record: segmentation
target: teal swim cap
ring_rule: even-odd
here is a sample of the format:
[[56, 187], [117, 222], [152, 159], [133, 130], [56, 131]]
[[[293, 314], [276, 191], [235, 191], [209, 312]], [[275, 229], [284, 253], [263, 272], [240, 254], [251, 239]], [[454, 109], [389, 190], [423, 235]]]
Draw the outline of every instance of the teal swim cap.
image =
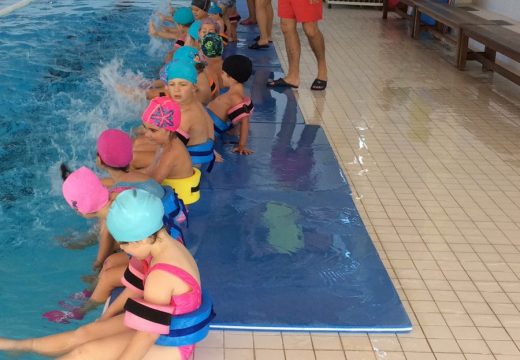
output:
[[110, 207], [106, 222], [107, 228], [116, 241], [121, 242], [134, 242], [143, 240], [155, 233], [163, 227], [164, 208], [161, 199], [141, 189], [130, 189], [120, 193]]
[[210, 7], [208, 11], [208, 14], [222, 14], [222, 10], [221, 9], [217, 4], [216, 2], [212, 2]]
[[188, 35], [192, 37], [194, 40], [199, 41], [199, 33], [201, 26], [201, 22], [197, 20], [192, 23], [188, 30]]
[[173, 18], [175, 22], [175, 23], [186, 26], [190, 25], [195, 21], [191, 8], [185, 7], [181, 7], [177, 9], [176, 8]]
[[177, 60], [189, 62], [194, 63], [200, 63], [199, 53], [197, 49], [191, 46], [185, 45], [176, 50], [173, 57], [173, 60]]
[[188, 62], [185, 60], [177, 60], [169, 63], [166, 69], [167, 80], [168, 82], [173, 79], [183, 79], [195, 84], [197, 83], [197, 72], [195, 66], [193, 62]]
[[222, 38], [219, 34], [213, 33], [207, 33], [203, 38], [201, 44], [201, 49], [204, 55], [208, 58], [214, 58], [222, 55], [224, 48]]

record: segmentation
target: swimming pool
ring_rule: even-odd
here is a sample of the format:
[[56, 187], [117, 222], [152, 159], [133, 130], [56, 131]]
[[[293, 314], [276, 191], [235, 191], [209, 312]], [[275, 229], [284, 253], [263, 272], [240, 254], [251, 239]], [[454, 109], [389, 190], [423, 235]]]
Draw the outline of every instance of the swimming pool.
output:
[[[0, 163], [0, 237], [2, 244], [0, 248], [0, 275], [3, 279], [0, 294], [0, 336], [18, 337], [37, 336], [77, 327], [77, 324], [64, 325], [51, 323], [42, 318], [42, 313], [59, 308], [57, 302], [86, 287], [80, 278], [89, 272], [96, 250], [93, 246], [83, 251], [66, 250], [56, 238], [87, 231], [93, 223], [79, 217], [69, 209], [61, 195], [61, 181], [58, 170], [60, 162], [65, 161], [74, 169], [84, 164], [94, 169], [95, 141], [100, 131], [109, 127], [132, 128], [144, 104], [132, 100], [113, 91], [117, 82], [129, 84], [138, 82], [140, 77], [149, 77], [160, 65], [159, 57], [149, 56], [165, 45], [150, 40], [147, 34], [147, 21], [158, 5], [150, 1], [116, 1], [86, 0], [40, 1], [36, 0], [0, 20]], [[83, 323], [99, 315], [93, 312]], [[2, 1], [1, 7], [15, 3]], [[28, 355], [22, 359], [34, 359], [39, 357]]]

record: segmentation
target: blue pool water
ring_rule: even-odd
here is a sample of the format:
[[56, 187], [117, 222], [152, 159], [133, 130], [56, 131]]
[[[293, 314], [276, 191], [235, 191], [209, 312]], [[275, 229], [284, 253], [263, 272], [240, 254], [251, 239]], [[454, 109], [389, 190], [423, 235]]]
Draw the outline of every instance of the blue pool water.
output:
[[[61, 182], [58, 169], [60, 162], [65, 161], [75, 168], [83, 164], [94, 168], [95, 140], [100, 131], [108, 127], [131, 128], [144, 105], [114, 92], [116, 82], [137, 83], [139, 77], [149, 77], [160, 65], [160, 58], [151, 55], [162, 53], [164, 44], [148, 40], [147, 21], [159, 3], [148, 1], [116, 1], [76, 0], [36, 1], [0, 19], [0, 205], [0, 278], [0, 336], [21, 337], [36, 336], [78, 326], [53, 324], [42, 318], [42, 313], [59, 308], [57, 303], [72, 293], [85, 287], [80, 278], [89, 272], [96, 250], [93, 246], [83, 251], [74, 251], [63, 248], [56, 238], [75, 236], [90, 229], [92, 223], [77, 216], [68, 208], [61, 195]], [[15, 2], [0, 3], [0, 9]], [[95, 318], [98, 313], [92, 313], [85, 321]], [[21, 359], [39, 358], [27, 355]]]

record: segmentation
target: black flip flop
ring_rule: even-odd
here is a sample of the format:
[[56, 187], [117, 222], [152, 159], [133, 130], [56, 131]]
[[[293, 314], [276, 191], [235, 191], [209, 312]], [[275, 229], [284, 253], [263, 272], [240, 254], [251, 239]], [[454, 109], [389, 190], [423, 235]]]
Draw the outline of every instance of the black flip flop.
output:
[[311, 86], [311, 90], [321, 91], [326, 89], [327, 85], [327, 81], [325, 80], [321, 80], [316, 78], [313, 82]]
[[[260, 40], [260, 36], [258, 36], [254, 38], [254, 41], [258, 42]], [[274, 41], [270, 40], [269, 39], [269, 43], [272, 43]]]
[[278, 78], [280, 79], [273, 80], [269, 80], [266, 85], [271, 88], [293, 88], [297, 89], [299, 87], [298, 86], [291, 84], [287, 82], [282, 78]]
[[267, 44], [261, 44], [263, 45], [257, 44], [259, 43], [255, 41], [255, 42], [248, 46], [249, 49], [257, 50], [261, 49], [265, 49], [269, 48], [269, 45]]

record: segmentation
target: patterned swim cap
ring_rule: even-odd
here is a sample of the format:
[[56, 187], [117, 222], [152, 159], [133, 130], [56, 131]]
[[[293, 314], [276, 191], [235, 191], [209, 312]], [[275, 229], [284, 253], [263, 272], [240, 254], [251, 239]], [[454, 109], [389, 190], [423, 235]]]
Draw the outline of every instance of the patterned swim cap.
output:
[[223, 50], [224, 48], [222, 38], [219, 34], [212, 33], [208, 33], [203, 37], [201, 44], [201, 49], [204, 55], [209, 58], [213, 58], [217, 57], [222, 56]]

